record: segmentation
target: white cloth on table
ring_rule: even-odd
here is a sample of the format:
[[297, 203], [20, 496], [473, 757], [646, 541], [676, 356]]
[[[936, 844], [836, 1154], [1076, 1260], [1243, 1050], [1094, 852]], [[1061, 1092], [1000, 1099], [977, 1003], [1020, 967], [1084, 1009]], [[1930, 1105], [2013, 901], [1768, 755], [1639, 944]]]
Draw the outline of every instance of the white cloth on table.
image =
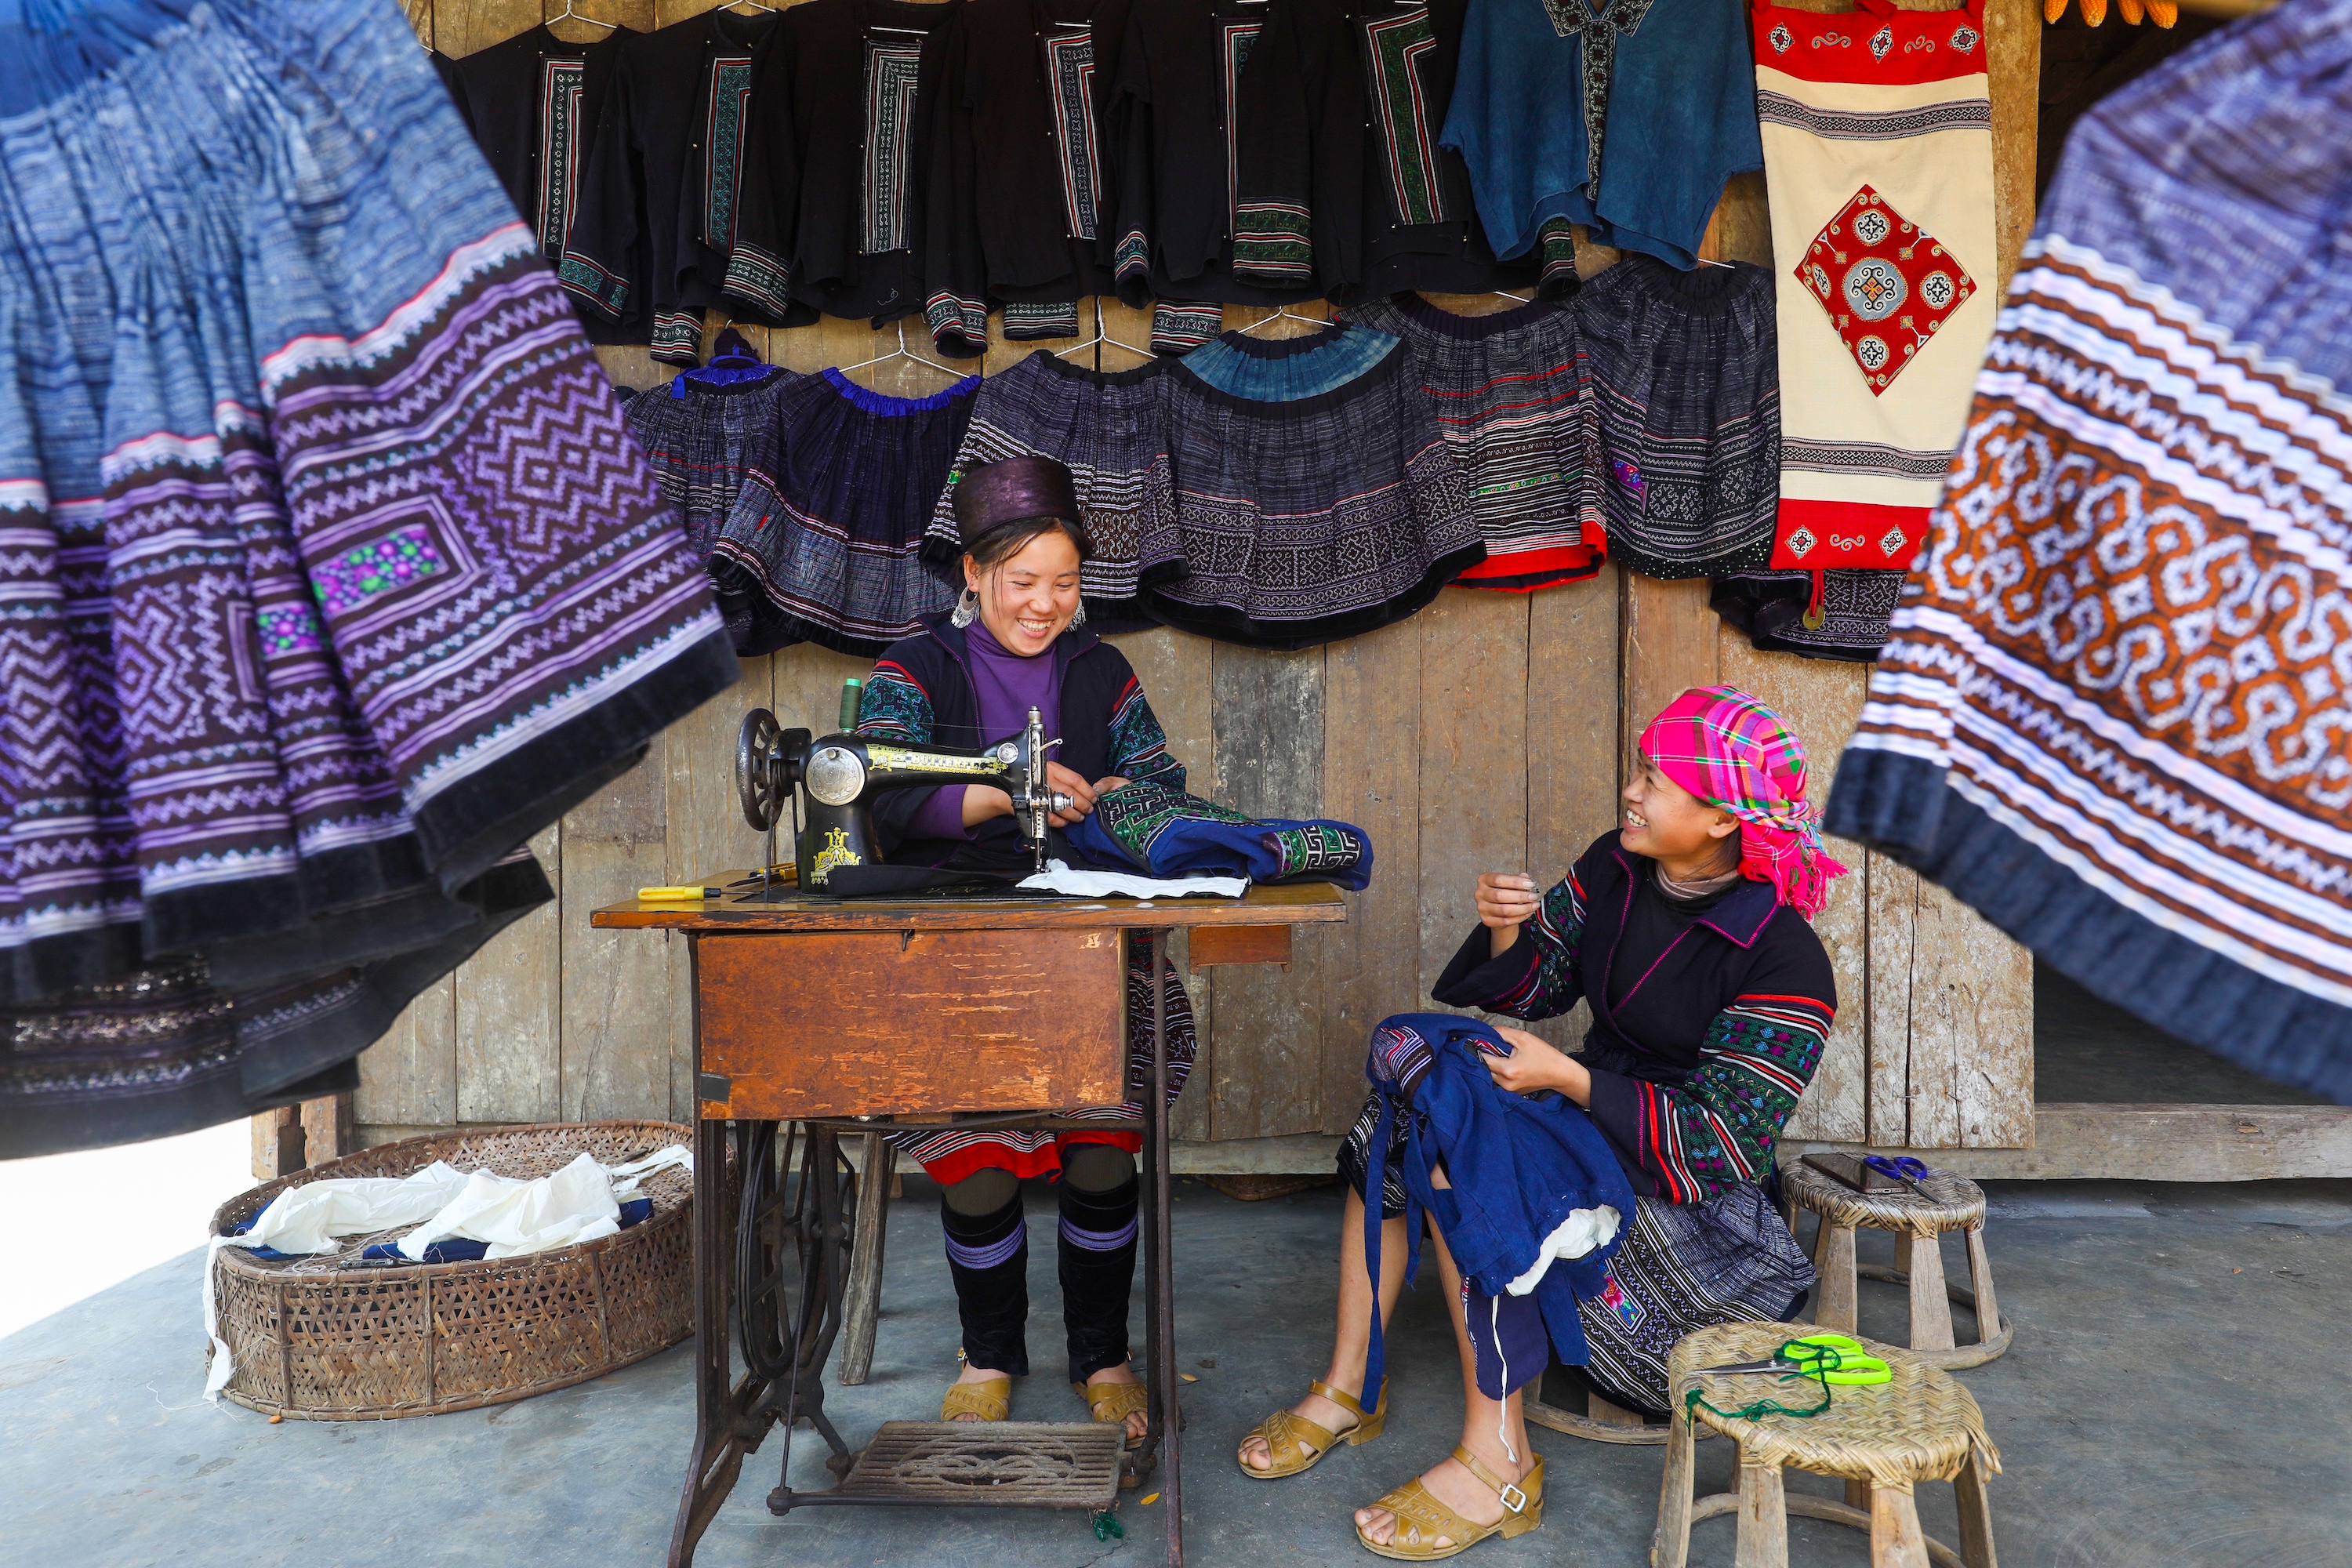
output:
[[1130, 873], [1074, 869], [1059, 859], [1047, 861], [1047, 869], [1020, 882], [1021, 889], [1040, 889], [1071, 896], [1092, 898], [1113, 896], [1150, 899], [1160, 897], [1210, 896], [1239, 898], [1250, 885], [1246, 878], [1204, 877], [1162, 879]]

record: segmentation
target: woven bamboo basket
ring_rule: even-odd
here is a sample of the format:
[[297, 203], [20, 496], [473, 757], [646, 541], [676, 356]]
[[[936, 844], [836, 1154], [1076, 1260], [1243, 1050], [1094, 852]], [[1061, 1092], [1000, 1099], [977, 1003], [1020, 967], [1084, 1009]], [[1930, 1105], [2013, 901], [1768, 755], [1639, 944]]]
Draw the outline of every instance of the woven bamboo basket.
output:
[[[599, 1376], [680, 1342], [691, 1333], [691, 1174], [673, 1166], [646, 1180], [641, 1190], [655, 1205], [651, 1216], [614, 1236], [574, 1247], [518, 1258], [344, 1270], [255, 1259], [240, 1247], [221, 1247], [215, 1263], [219, 1326], [236, 1363], [226, 1397], [272, 1415], [320, 1420], [384, 1419], [460, 1410], [514, 1401]], [[691, 1139], [690, 1129], [669, 1121], [633, 1121], [472, 1129], [389, 1142], [258, 1186], [221, 1205], [210, 1226], [218, 1236], [247, 1221], [283, 1189], [326, 1177], [404, 1176], [442, 1159], [457, 1170], [530, 1179], [553, 1173], [584, 1152], [611, 1165]]]

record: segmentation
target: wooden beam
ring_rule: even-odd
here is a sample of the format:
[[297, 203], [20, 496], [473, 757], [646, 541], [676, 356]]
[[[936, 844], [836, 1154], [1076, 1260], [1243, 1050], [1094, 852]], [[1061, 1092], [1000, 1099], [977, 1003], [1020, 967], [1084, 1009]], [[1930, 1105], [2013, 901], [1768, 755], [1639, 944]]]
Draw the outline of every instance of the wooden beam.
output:
[[[2116, 1180], [2212, 1182], [2352, 1176], [2352, 1108], [2333, 1106], [2044, 1103], [2034, 1107], [2034, 1146], [2030, 1149], [1937, 1149], [1918, 1151], [1931, 1163], [1977, 1180]], [[1780, 1148], [1783, 1163], [1813, 1151], [1855, 1152], [1860, 1144], [1790, 1142]]]

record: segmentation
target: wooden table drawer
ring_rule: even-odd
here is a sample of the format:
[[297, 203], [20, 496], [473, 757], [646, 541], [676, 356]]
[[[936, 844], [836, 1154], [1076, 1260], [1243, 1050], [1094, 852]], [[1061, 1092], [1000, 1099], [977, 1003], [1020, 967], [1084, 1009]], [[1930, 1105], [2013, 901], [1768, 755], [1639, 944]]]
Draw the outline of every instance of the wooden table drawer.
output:
[[1126, 1091], [1124, 935], [1118, 928], [772, 934], [699, 937], [696, 963], [701, 1072], [730, 1079], [729, 1098], [701, 1103], [703, 1118], [773, 1119], [960, 1110], [1066, 1110], [1119, 1102]]

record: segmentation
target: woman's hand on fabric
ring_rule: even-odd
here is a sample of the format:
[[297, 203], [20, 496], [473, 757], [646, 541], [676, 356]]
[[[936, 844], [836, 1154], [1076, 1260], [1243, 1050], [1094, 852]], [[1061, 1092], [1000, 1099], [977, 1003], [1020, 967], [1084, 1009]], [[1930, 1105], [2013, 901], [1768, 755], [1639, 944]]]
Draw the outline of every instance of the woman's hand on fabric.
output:
[[1066, 828], [1075, 826], [1094, 809], [1097, 790], [1079, 774], [1058, 762], [1049, 760], [1047, 763], [1048, 787], [1055, 792], [1067, 796], [1072, 804], [1067, 809], [1052, 814], [1048, 820], [1054, 826]]
[[1525, 1095], [1541, 1089], [1556, 1090], [1578, 1105], [1589, 1104], [1591, 1079], [1584, 1065], [1538, 1037], [1523, 1029], [1496, 1026], [1496, 1032], [1514, 1048], [1510, 1057], [1481, 1056], [1495, 1084], [1509, 1091]]
[[1132, 781], [1123, 776], [1114, 774], [1106, 776], [1095, 782], [1094, 788], [1097, 798], [1129, 784]]
[[1520, 926], [1538, 911], [1541, 899], [1532, 878], [1524, 873], [1490, 873], [1480, 874], [1474, 889], [1474, 902], [1481, 923], [1491, 931], [1491, 953], [1498, 957], [1517, 941]]

